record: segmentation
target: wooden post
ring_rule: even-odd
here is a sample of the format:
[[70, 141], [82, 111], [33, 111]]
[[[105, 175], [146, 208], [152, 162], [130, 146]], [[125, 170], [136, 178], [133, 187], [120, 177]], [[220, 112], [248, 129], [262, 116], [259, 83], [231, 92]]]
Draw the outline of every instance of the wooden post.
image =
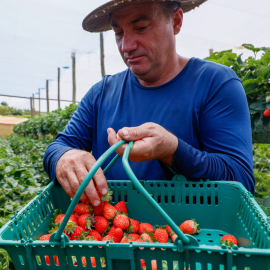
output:
[[213, 49], [209, 49], [209, 55], [210, 57], [212, 53], [213, 55], [214, 50]]
[[49, 82], [50, 81], [46, 80], [46, 92], [47, 106], [47, 113], [49, 113]]
[[101, 70], [102, 78], [105, 74], [105, 70], [104, 57], [104, 43], [103, 34], [104, 33], [100, 32], [100, 50], [101, 66]]
[[40, 101], [40, 88], [39, 90], [39, 116], [41, 116], [41, 109], [40, 106], [41, 108]]
[[31, 119], [33, 117], [33, 113], [31, 112], [33, 112], [32, 105], [33, 105], [32, 101], [32, 97], [30, 97], [30, 113]]
[[71, 55], [72, 61], [72, 76], [73, 86], [73, 90], [72, 101], [74, 105], [76, 102], [76, 70], [75, 70], [76, 68], [75, 53], [72, 53], [72, 57]]
[[34, 93], [32, 99], [33, 104], [32, 109], [33, 107], [33, 118], [35, 115], [35, 98]]
[[60, 68], [58, 68], [58, 108], [60, 108]]

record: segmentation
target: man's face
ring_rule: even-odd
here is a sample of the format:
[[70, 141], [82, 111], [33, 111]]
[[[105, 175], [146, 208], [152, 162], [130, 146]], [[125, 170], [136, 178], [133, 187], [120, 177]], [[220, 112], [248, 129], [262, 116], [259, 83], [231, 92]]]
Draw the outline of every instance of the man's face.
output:
[[141, 4], [136, 4], [121, 8], [112, 14], [112, 26], [115, 33], [117, 45], [121, 55], [125, 63], [138, 79], [149, 81], [154, 80], [166, 67], [169, 63], [172, 56], [175, 52], [175, 44], [173, 24], [173, 20], [167, 20], [161, 8], [161, 6], [156, 3], [143, 3]]

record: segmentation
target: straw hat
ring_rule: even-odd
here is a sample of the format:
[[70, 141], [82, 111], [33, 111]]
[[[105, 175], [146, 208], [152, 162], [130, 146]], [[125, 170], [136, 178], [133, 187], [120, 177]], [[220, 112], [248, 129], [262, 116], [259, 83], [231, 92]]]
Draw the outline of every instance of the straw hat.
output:
[[111, 21], [110, 14], [121, 7], [123, 7], [132, 4], [150, 2], [160, 2], [171, 1], [180, 2], [183, 12], [187, 12], [202, 4], [208, 0], [114, 0], [110, 1], [94, 10], [88, 15], [86, 17], [83, 21], [83, 29], [90, 32], [99, 32], [111, 30]]

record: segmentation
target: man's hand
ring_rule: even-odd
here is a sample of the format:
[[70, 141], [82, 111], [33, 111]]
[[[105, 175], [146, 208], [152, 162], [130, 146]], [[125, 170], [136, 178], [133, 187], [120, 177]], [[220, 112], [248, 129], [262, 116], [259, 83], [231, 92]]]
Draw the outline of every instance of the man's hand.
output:
[[[56, 168], [56, 177], [68, 195], [73, 198], [79, 187], [90, 170], [96, 161], [92, 154], [88, 152], [81, 150], [73, 149], [75, 150], [70, 150], [63, 154], [57, 163]], [[100, 199], [97, 193], [95, 186], [96, 186], [102, 195], [106, 195], [108, 191], [107, 181], [100, 167], [86, 188], [80, 199], [86, 203], [90, 201], [94, 206], [98, 206], [100, 203]]]
[[[129, 157], [131, 161], [137, 162], [141, 161], [160, 160], [166, 163], [170, 166], [172, 166], [173, 158], [176, 150], [178, 146], [178, 140], [176, 136], [169, 132], [161, 126], [157, 124], [153, 123], [146, 123], [140, 126], [129, 128], [130, 127], [125, 127], [118, 131], [118, 134], [111, 128], [108, 129], [108, 141], [110, 145], [113, 145], [122, 139], [128, 141], [135, 141], [130, 153]], [[115, 151], [120, 155], [123, 155], [125, 147], [128, 145], [124, 144]]]

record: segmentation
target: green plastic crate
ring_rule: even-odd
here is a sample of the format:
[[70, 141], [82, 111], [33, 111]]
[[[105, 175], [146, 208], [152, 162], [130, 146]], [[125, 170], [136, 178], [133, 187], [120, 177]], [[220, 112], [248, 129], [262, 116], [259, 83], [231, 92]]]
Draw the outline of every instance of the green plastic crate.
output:
[[[167, 219], [166, 215], [171, 218], [174, 226], [180, 224], [185, 220], [193, 218], [200, 224], [201, 232], [197, 235], [191, 236], [178, 233], [178, 237], [174, 243], [170, 242], [165, 244], [155, 243], [140, 243], [132, 242], [128, 244], [108, 243], [110, 242], [69, 241], [66, 236], [61, 233], [58, 241], [56, 232], [49, 242], [36, 241], [39, 237], [47, 232], [54, 209], [60, 209], [67, 213], [73, 211], [72, 206], [76, 204], [76, 196], [80, 198], [78, 191], [72, 202], [61, 186], [50, 184], [0, 230], [0, 246], [7, 250], [17, 270], [48, 269], [96, 269], [133, 270], [141, 269], [140, 259], [145, 259], [146, 270], [152, 270], [151, 261], [156, 259], [157, 269], [204, 270], [247, 270], [266, 270], [270, 269], [270, 225], [269, 220], [257, 203], [241, 184], [236, 182], [223, 181], [189, 182], [178, 176], [174, 177], [173, 181], [143, 181], [137, 182], [129, 175], [132, 181], [108, 181], [109, 188], [114, 191], [112, 205], [122, 200], [126, 201], [128, 212], [132, 218], [149, 223], [163, 225]], [[229, 248], [219, 245], [220, 238], [227, 233], [233, 234], [238, 239], [239, 245]], [[89, 173], [90, 179], [100, 165], [98, 161]], [[87, 263], [86, 267], [82, 266], [81, 257], [86, 257]], [[91, 265], [91, 257], [96, 258], [96, 268]], [[59, 257], [59, 267], [54, 262], [53, 256]], [[45, 256], [49, 256], [51, 264], [47, 265], [45, 261]], [[106, 266], [101, 265], [101, 259], [105, 260]], [[107, 158], [107, 151], [104, 155], [102, 162]], [[87, 185], [87, 178], [82, 186]], [[77, 265], [72, 264], [76, 258]], [[127, 163], [125, 168], [128, 173]], [[128, 156], [128, 150], [124, 153]]]

